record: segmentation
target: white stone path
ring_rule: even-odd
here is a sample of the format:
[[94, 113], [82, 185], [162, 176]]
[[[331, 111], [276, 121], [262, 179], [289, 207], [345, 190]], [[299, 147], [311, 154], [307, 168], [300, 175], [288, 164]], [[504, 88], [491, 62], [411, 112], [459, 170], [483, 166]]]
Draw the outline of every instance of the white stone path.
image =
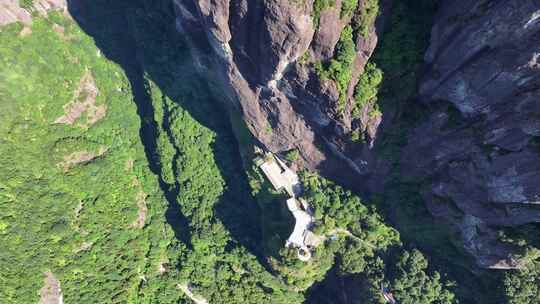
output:
[[276, 190], [284, 189], [291, 197], [287, 201], [287, 206], [295, 219], [295, 225], [293, 231], [287, 241], [286, 246], [293, 246], [298, 248], [298, 259], [306, 261], [311, 258], [310, 246], [306, 241], [312, 233], [310, 229], [314, 222], [312, 215], [308, 211], [308, 207], [307, 203], [296, 199], [302, 192], [302, 188], [297, 174], [285, 165], [285, 163], [271, 153], [268, 153], [264, 162], [259, 166]]

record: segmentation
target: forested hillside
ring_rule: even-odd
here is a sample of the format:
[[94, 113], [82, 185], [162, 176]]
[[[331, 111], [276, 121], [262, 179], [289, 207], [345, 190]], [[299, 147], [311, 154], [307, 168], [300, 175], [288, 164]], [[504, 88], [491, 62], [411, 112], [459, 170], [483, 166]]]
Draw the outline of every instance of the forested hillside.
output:
[[58, 13], [52, 13], [46, 18], [35, 18], [31, 27], [13, 24], [0, 29], [0, 169], [0, 270], [0, 303], [36, 303], [39, 297], [38, 291], [52, 280], [44, 280], [46, 271], [57, 280], [66, 303], [111, 303], [156, 301], [164, 303], [179, 297], [170, 276], [174, 275], [177, 257], [184, 252], [164, 216], [168, 207], [155, 175], [151, 173], [139, 136], [140, 120], [133, 100], [132, 89], [124, 72], [118, 65], [106, 59], [94, 43], [73, 21]]

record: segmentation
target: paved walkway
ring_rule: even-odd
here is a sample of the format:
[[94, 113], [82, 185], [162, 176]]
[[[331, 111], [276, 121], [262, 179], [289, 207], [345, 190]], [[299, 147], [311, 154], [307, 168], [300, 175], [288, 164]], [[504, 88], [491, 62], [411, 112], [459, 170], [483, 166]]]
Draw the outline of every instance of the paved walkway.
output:
[[308, 240], [308, 236], [313, 233], [309, 230], [312, 225], [314, 221], [312, 215], [311, 215], [300, 207], [300, 202], [294, 198], [287, 199], [287, 204], [288, 208], [291, 212], [295, 218], [295, 225], [293, 231], [289, 237], [287, 241], [286, 246], [294, 245], [294, 246], [299, 248], [298, 258], [304, 261], [308, 261], [311, 257], [311, 253], [309, 247]]
[[287, 241], [287, 245], [293, 244], [299, 247], [305, 247], [305, 237], [306, 233], [313, 222], [313, 219], [311, 215], [305, 211], [301, 209], [298, 205], [299, 202], [294, 198], [287, 199], [287, 204], [288, 208], [291, 212], [295, 218], [296, 222], [295, 223], [294, 229]]
[[312, 238], [313, 233], [309, 230], [313, 224], [314, 220], [312, 216], [307, 210], [308, 207], [306, 203], [295, 198], [301, 196], [302, 188], [298, 175], [293, 171], [287, 167], [285, 163], [271, 153], [268, 153], [263, 163], [259, 166], [268, 179], [276, 190], [284, 189], [290, 196], [286, 203], [289, 210], [295, 218], [295, 225], [293, 231], [287, 241], [286, 246], [293, 246], [298, 248], [298, 259], [305, 261], [309, 260], [311, 257], [310, 244], [306, 241]]

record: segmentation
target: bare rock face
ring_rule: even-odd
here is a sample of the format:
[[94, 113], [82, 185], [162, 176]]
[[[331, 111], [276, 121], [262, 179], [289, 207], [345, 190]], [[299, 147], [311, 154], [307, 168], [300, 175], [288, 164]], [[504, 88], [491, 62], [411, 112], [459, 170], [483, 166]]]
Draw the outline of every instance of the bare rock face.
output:
[[26, 10], [20, 7], [19, 1], [15, 0], [5, 0], [0, 3], [0, 26], [6, 25], [12, 23], [19, 21], [25, 24], [31, 24], [31, 14]]
[[[313, 10], [313, 1], [266, 0], [262, 1], [196, 0], [175, 0], [178, 28], [190, 42], [192, 50], [201, 71], [221, 84], [227, 93], [226, 99], [241, 112], [245, 121], [253, 135], [268, 149], [276, 153], [297, 149], [302, 157], [302, 165], [309, 168], [337, 172], [345, 170], [354, 173], [350, 166], [354, 162], [341, 153], [339, 147], [340, 138], [350, 129], [350, 113], [338, 116], [336, 107], [340, 95], [333, 80], [321, 80], [315, 71], [314, 62], [332, 59], [343, 28], [350, 23], [353, 16], [341, 16], [341, 0], [336, 0], [334, 4], [321, 12], [318, 27], [314, 25]], [[376, 35], [373, 29], [368, 38], [357, 39], [357, 54], [353, 69], [353, 75], [347, 95], [350, 103], [357, 79], [376, 44]]]
[[26, 25], [30, 24], [32, 20], [32, 12], [34, 11], [42, 15], [46, 15], [48, 11], [58, 10], [59, 11], [65, 11], [67, 7], [67, 3], [66, 0], [35, 0], [30, 7], [21, 7], [21, 0], [0, 0], [0, 26], [2, 26], [19, 21]]
[[44, 279], [43, 283], [44, 283], [43, 287], [39, 291], [39, 295], [40, 297], [39, 304], [63, 304], [63, 297], [61, 288], [59, 280], [49, 271], [44, 273]]
[[431, 44], [425, 56], [427, 71], [420, 87], [421, 100], [435, 109], [426, 121], [410, 135], [409, 145], [403, 157], [404, 171], [409, 176], [426, 178], [430, 181], [424, 195], [433, 214], [445, 218], [461, 231], [466, 248], [475, 256], [480, 266], [494, 268], [516, 268], [520, 264], [510, 259], [511, 248], [497, 241], [496, 227], [521, 225], [540, 221], [540, 0], [464, 1], [443, 1], [432, 31]]

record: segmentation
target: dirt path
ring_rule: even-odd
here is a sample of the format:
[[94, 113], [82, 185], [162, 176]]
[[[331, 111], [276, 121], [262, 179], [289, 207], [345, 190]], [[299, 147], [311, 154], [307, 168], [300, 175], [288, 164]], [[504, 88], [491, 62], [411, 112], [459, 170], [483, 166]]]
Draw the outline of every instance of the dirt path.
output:
[[138, 215], [134, 222], [131, 225], [131, 227], [138, 228], [140, 229], [144, 227], [146, 221], [146, 217], [148, 210], [148, 208], [146, 202], [147, 194], [143, 192], [142, 186], [137, 178], [135, 177], [133, 181], [133, 183], [139, 190], [137, 194], [136, 193], [136, 198], [138, 210]]
[[39, 290], [40, 299], [39, 304], [63, 304], [63, 297], [60, 286], [60, 283], [54, 276], [50, 271], [44, 273], [44, 283], [43, 287]]
[[96, 105], [96, 100], [99, 92], [92, 74], [87, 70], [80, 80], [77, 88], [74, 93], [73, 100], [64, 106], [64, 114], [56, 119], [53, 123], [73, 125], [85, 112], [86, 114], [86, 121], [79, 124], [82, 128], [87, 128], [95, 123], [105, 117], [107, 108], [104, 104], [100, 105]]
[[361, 239], [353, 234], [348, 230], [343, 228], [334, 228], [328, 232], [323, 236], [324, 240], [325, 240], [334, 235], [339, 234], [344, 234], [354, 239], [355, 239], [369, 247], [375, 249], [377, 249], [377, 247]]
[[194, 303], [199, 304], [209, 304], [209, 302], [204, 298], [200, 296], [193, 294], [188, 285], [189, 284], [178, 284], [177, 287], [178, 288], [184, 292]]
[[64, 161], [57, 164], [58, 167], [63, 169], [64, 172], [66, 172], [77, 165], [86, 163], [90, 162], [99, 157], [103, 156], [107, 151], [107, 147], [101, 146], [98, 151], [94, 152], [86, 151], [86, 150], [74, 152], [68, 155], [64, 156]]

